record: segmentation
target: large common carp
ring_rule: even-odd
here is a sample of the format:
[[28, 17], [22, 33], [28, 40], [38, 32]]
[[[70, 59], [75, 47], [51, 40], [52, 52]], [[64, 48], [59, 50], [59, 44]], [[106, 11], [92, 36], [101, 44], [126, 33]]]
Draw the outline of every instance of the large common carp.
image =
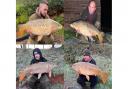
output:
[[108, 78], [108, 74], [100, 69], [99, 67], [93, 64], [86, 62], [77, 62], [79, 63], [74, 63], [72, 66], [72, 67], [76, 72], [78, 74], [82, 74], [86, 76], [87, 80], [89, 80], [89, 75], [99, 76], [103, 83], [107, 83], [106, 82]]
[[72, 23], [69, 25], [77, 31], [77, 32], [81, 34], [86, 38], [88, 37], [91, 38], [94, 36], [98, 36], [99, 42], [100, 43], [102, 44], [103, 43], [103, 39], [104, 33], [99, 31], [96, 27], [91, 24], [87, 23], [89, 22], [81, 21], [77, 21]]
[[[38, 20], [34, 20], [28, 21], [28, 22], [24, 24], [19, 26], [19, 31], [24, 31], [36, 36], [37, 36], [37, 40], [38, 42], [44, 37], [42, 36], [46, 36], [50, 35], [60, 29], [62, 29], [63, 26], [57, 22], [51, 19], [36, 19]], [[30, 37], [29, 41], [31, 39]]]
[[51, 76], [51, 71], [54, 67], [58, 66], [52, 63], [44, 62], [38, 62], [40, 63], [36, 63], [28, 66], [24, 69], [20, 71], [19, 76], [19, 81], [22, 81], [26, 78], [24, 77], [30, 75], [34, 74], [38, 74], [38, 79], [41, 77], [42, 73], [48, 73], [50, 78]]

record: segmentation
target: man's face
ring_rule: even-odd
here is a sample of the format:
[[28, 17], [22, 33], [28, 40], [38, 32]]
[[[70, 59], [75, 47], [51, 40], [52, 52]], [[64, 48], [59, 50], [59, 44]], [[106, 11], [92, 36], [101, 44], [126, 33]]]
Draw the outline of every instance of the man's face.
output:
[[36, 60], [40, 60], [40, 54], [36, 52], [34, 52], [34, 55]]
[[40, 4], [39, 6], [39, 10], [40, 14], [44, 16], [44, 18], [47, 14], [48, 12], [48, 5], [46, 4]]
[[92, 3], [91, 1], [88, 7], [89, 11], [90, 14], [93, 14], [96, 10], [96, 4], [93, 0]]
[[89, 56], [84, 56], [84, 60], [88, 62], [91, 61], [91, 57]]

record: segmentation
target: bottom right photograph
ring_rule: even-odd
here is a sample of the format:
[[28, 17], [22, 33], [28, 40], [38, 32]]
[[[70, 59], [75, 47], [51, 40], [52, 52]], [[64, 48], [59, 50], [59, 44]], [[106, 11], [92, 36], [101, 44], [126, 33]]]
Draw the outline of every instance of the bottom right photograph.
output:
[[65, 64], [64, 77], [64, 81], [65, 79], [64, 85], [64, 89], [112, 89], [112, 60], [111, 56], [112, 56], [111, 44], [105, 43], [104, 44], [105, 46], [101, 49], [99, 45], [94, 45], [95, 51], [89, 49], [88, 46], [83, 44], [77, 43], [77, 40], [73, 39], [75, 40], [75, 43], [71, 45], [67, 44], [69, 43], [71, 39], [69, 40], [67, 40], [67, 41], [64, 48], [65, 48], [65, 52], [64, 59], [66, 66]]

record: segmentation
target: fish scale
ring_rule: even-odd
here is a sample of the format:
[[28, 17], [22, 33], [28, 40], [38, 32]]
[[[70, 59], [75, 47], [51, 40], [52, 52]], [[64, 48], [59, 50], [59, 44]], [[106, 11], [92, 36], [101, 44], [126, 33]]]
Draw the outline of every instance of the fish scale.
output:
[[99, 43], [102, 44], [103, 42], [104, 33], [99, 31], [96, 27], [89, 23], [85, 21], [78, 21], [71, 23], [70, 26], [75, 29], [75, 30], [81, 34], [86, 38], [87, 37], [91, 37], [92, 38], [94, 36], [98, 36]]
[[[55, 21], [51, 19], [38, 19], [36, 20], [28, 21], [27, 23], [21, 26], [21, 27], [26, 28], [23, 30], [29, 30], [32, 34], [37, 35], [45, 35], [45, 33], [47, 33], [48, 31], [48, 33], [52, 31], [53, 28], [52, 27], [52, 26], [56, 27], [56, 32], [57, 30], [62, 28], [62, 25]], [[50, 29], [51, 31], [49, 31]]]
[[52, 23], [50, 22], [54, 20], [48, 19], [37, 19], [39, 20], [31, 21], [25, 24], [26, 25], [30, 26], [31, 29], [30, 30], [32, 33], [38, 35], [43, 34], [44, 31], [50, 29], [49, 27], [50, 27]]
[[63, 26], [59, 23], [51, 19], [38, 19], [36, 20], [28, 21], [27, 23], [22, 25], [23, 26], [19, 26], [19, 30], [22, 31], [23, 30], [29, 33], [33, 33], [31, 34], [38, 36], [38, 40], [36, 41], [40, 41], [43, 37], [43, 36], [47, 36], [53, 33], [54, 32], [59, 31], [57, 30], [62, 29]]
[[74, 63], [72, 66], [72, 67], [76, 72], [77, 74], [81, 74], [85, 75], [88, 80], [89, 80], [89, 75], [99, 76], [101, 79], [103, 83], [107, 83], [106, 82], [108, 78], [108, 74], [100, 69], [99, 67], [93, 64], [91, 64], [87, 62], [77, 62], [79, 63]]
[[38, 62], [40, 63], [36, 63], [28, 66], [20, 71], [19, 76], [19, 80], [22, 81], [24, 80], [25, 76], [33, 74], [38, 74], [38, 78], [40, 78], [42, 73], [48, 73], [50, 78], [51, 76], [51, 71], [54, 67], [58, 66], [52, 63], [44, 62]]

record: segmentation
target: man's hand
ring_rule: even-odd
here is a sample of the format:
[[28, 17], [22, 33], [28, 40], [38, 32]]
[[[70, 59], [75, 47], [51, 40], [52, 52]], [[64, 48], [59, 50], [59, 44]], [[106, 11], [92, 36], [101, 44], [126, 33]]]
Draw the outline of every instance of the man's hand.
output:
[[46, 16], [47, 18], [51, 18], [50, 17], [47, 13]]
[[80, 33], [80, 30], [79, 29], [75, 30], [78, 32], [76, 33]]

